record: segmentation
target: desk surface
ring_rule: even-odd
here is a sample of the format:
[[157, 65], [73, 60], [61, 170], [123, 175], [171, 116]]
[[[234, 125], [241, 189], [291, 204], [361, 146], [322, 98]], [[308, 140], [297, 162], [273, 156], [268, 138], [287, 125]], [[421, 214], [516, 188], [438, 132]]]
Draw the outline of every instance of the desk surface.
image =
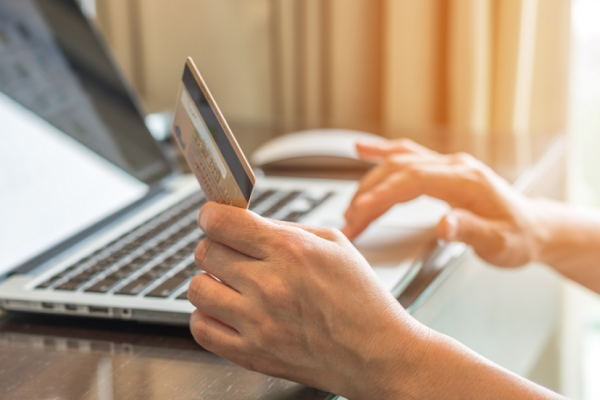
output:
[[2, 315], [0, 319], [0, 399], [50, 399], [97, 400], [208, 399], [303, 399], [325, 400], [328, 394], [295, 383], [247, 371], [199, 347], [191, 337], [187, 328], [104, 321], [90, 319], [54, 318], [44, 316]]
[[[125, 399], [129, 400], [142, 399], [323, 399], [329, 398], [327, 394], [298, 384], [247, 371], [198, 347], [186, 328], [148, 325], [133, 323], [23, 315], [0, 314], [0, 398], [5, 399]], [[491, 139], [455, 136], [452, 142], [441, 134], [420, 135], [423, 144], [442, 152], [467, 151], [476, 155], [512, 182], [537, 161], [558, 135], [546, 135], [518, 140], [510, 136], [499, 136]], [[247, 136], [238, 134], [238, 138]]]

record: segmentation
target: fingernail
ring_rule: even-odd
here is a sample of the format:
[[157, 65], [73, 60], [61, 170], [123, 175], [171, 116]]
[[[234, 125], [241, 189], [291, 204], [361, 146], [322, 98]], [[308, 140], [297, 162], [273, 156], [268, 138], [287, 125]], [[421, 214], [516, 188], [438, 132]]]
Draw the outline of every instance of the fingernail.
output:
[[445, 219], [446, 227], [446, 238], [448, 241], [452, 241], [456, 238], [458, 231], [458, 220], [455, 215], [450, 214], [448, 215], [447, 215]]
[[200, 229], [204, 230], [204, 229], [206, 225], [206, 221], [209, 216], [209, 211], [212, 207], [212, 202], [207, 202], [201, 207], [199, 211], [198, 224], [200, 228]]

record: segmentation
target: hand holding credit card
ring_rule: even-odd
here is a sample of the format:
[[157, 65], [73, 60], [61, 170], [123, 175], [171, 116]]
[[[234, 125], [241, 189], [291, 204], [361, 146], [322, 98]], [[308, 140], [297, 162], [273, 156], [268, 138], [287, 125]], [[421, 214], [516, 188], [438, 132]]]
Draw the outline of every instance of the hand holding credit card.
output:
[[178, 94], [175, 113], [172, 128], [172, 133], [190, 168], [196, 177], [207, 200], [243, 208], [248, 208], [255, 182], [255, 176], [237, 142], [196, 67], [192, 59], [188, 57], [185, 66]]

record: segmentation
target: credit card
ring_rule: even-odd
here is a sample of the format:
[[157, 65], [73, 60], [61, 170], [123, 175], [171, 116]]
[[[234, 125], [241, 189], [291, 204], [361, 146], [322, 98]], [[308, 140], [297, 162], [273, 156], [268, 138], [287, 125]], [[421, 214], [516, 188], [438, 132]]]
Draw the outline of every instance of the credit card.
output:
[[178, 95], [172, 129], [172, 133], [188, 164], [198, 181], [205, 196], [208, 200], [243, 208], [248, 208], [255, 183], [255, 176], [243, 153], [224, 118], [191, 58], [187, 58]]

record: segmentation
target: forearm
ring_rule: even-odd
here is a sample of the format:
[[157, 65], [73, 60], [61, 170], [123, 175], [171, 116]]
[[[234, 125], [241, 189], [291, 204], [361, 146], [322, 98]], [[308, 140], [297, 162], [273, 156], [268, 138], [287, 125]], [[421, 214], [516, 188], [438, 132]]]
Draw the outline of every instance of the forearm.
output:
[[433, 331], [422, 348], [415, 368], [407, 374], [400, 374], [395, 377], [398, 383], [398, 391], [382, 397], [388, 399], [479, 399], [519, 399], [526, 400], [541, 399], [548, 400], [565, 398], [557, 394], [508, 371], [489, 361], [452, 339]]
[[533, 200], [536, 216], [533, 220], [535, 223], [533, 228], [535, 232], [537, 245], [535, 250], [534, 259], [550, 266], [565, 276], [600, 294], [600, 212], [589, 209], [582, 209], [547, 200]]

